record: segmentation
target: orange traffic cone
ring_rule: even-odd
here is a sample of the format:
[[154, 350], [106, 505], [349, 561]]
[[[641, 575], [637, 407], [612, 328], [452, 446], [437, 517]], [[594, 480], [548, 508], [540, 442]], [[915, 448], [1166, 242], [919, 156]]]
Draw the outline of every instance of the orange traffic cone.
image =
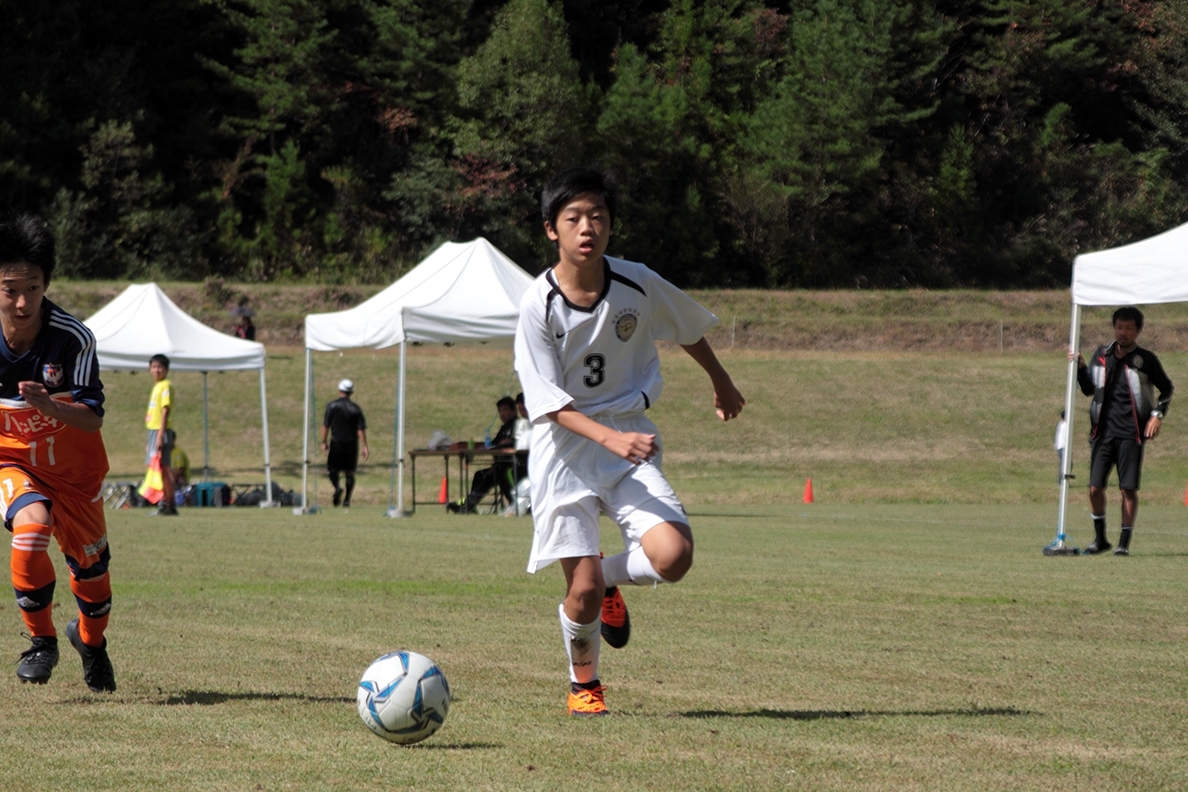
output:
[[439, 504], [446, 504], [448, 501], [448, 476], [443, 476], [440, 487], [438, 501]]
[[1188, 507], [1188, 485], [1186, 485], [1184, 496], [1184, 505]]
[[810, 504], [814, 503], [814, 498], [812, 481], [811, 477], [806, 479], [803, 497], [803, 502], [806, 504]]

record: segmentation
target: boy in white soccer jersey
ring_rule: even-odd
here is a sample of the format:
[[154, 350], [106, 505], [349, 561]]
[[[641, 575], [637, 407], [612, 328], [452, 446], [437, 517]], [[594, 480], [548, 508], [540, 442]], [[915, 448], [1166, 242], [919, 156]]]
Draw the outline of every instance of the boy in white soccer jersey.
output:
[[[684, 509], [661, 472], [661, 446], [656, 427], [643, 413], [657, 400], [662, 387], [656, 340], [676, 341], [704, 368], [711, 380], [717, 414], [724, 421], [738, 416], [745, 402], [703, 336], [716, 317], [644, 265], [604, 256], [611, 232], [616, 200], [614, 185], [602, 172], [576, 167], [556, 174], [542, 192], [542, 212], [546, 234], [557, 246], [559, 261], [535, 281], [522, 302], [515, 344], [515, 363], [534, 430], [529, 459], [535, 533], [528, 569], [530, 573], [560, 560], [566, 579], [566, 595], [558, 610], [570, 665], [569, 714], [606, 715], [604, 691], [598, 676], [600, 633], [614, 648], [626, 645], [631, 625], [618, 586], [680, 581], [692, 565], [693, 539]], [[626, 551], [601, 559], [598, 520], [602, 511], [620, 527]]]

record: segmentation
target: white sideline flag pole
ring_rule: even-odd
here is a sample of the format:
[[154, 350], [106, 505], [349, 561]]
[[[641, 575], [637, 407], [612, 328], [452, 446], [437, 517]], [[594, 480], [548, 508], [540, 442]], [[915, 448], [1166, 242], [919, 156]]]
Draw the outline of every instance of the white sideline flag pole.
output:
[[1055, 542], [1049, 546], [1052, 550], [1064, 550], [1067, 536], [1065, 531], [1069, 486], [1071, 478], [1074, 418], [1074, 389], [1077, 385], [1077, 371], [1078, 367], [1077, 356], [1079, 352], [1080, 308], [1074, 300], [1071, 313], [1069, 340], [1069, 348], [1070, 358], [1067, 363], [1064, 417], [1067, 424], [1067, 434], [1068, 440], [1063, 457], [1061, 475], [1060, 498], [1058, 506], [1057, 534]]

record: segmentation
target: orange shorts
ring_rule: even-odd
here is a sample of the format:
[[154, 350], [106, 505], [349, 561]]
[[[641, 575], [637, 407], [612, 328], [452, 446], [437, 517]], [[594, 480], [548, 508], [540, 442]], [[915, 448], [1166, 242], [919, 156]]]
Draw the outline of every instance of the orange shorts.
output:
[[0, 513], [6, 526], [10, 531], [15, 514], [31, 503], [44, 502], [51, 506], [50, 510], [53, 533], [63, 554], [75, 560], [82, 570], [93, 565], [107, 547], [107, 534], [101, 490], [91, 499], [53, 491], [42, 482], [19, 467], [12, 465], [0, 466]]

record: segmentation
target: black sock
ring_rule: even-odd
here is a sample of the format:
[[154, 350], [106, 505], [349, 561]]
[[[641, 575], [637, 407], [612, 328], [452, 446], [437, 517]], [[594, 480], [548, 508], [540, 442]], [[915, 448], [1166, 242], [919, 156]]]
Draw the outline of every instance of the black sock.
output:
[[1104, 515], [1099, 516], [1093, 515], [1092, 517], [1094, 525], [1095, 537], [1095, 542], [1099, 545], [1103, 545], [1107, 543], [1106, 534], [1106, 520]]
[[1119, 542], [1119, 548], [1128, 549], [1131, 539], [1133, 528], [1122, 526]]
[[593, 690], [601, 685], [600, 680], [596, 679], [586, 683], [571, 683], [571, 691], [575, 693], [585, 690]]

